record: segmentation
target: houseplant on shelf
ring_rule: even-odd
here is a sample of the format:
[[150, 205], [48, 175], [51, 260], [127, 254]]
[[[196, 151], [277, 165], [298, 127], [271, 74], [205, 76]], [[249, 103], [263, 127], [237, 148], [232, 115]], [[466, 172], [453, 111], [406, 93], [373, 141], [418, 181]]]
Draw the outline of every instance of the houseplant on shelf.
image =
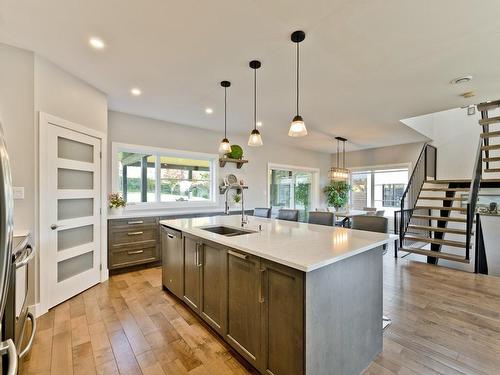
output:
[[118, 215], [122, 213], [123, 209], [126, 205], [126, 204], [125, 200], [121, 197], [119, 193], [110, 193], [108, 197], [108, 205], [110, 210], [110, 214], [113, 215]]
[[339, 211], [339, 209], [344, 207], [347, 203], [349, 198], [349, 194], [351, 187], [347, 182], [343, 181], [332, 181], [329, 185], [324, 188], [324, 192], [326, 195], [328, 207], [335, 207], [335, 211]]
[[225, 156], [228, 158], [235, 159], [242, 159], [243, 157], [243, 150], [241, 146], [237, 145], [232, 145], [231, 148], [231, 152], [226, 154]]

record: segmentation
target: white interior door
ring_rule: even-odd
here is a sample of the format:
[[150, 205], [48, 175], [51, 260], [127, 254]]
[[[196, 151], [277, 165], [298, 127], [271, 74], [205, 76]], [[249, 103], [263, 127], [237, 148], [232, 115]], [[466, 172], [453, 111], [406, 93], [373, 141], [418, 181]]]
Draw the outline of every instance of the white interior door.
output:
[[50, 308], [68, 299], [94, 285], [100, 281], [101, 232], [101, 140], [97, 138], [48, 123], [46, 134], [46, 145], [45, 192], [41, 193], [41, 199], [45, 199], [44, 206], [47, 210], [40, 228], [42, 235], [46, 240], [43, 269], [41, 267], [41, 277], [47, 278], [47, 308]]

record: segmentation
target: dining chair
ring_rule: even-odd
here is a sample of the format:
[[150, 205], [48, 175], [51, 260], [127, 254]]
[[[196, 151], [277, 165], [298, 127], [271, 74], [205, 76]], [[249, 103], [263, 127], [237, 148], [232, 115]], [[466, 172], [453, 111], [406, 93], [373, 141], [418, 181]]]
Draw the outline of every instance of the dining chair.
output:
[[271, 216], [271, 209], [269, 208], [254, 208], [253, 215], [253, 216], [257, 217], [270, 218]]
[[[368, 215], [356, 215], [351, 218], [351, 229], [362, 230], [376, 232], [384, 233], [388, 233], [388, 218], [380, 216]], [[383, 245], [384, 255], [387, 249], [387, 245]]]
[[277, 219], [289, 221], [298, 221], [298, 210], [294, 209], [280, 209], [278, 213]]
[[330, 212], [314, 211], [310, 211], [309, 214], [308, 223], [313, 224], [325, 225], [329, 226], [333, 226], [335, 221], [335, 217], [334, 213]]
[[375, 207], [365, 207], [364, 206], [363, 211], [372, 212], [376, 212], [377, 210], [377, 208]]
[[274, 219], [278, 217], [279, 211], [281, 209], [278, 205], [278, 208], [277, 206], [273, 206], [272, 208], [271, 206], [271, 212], [270, 217]]
[[377, 210], [375, 214], [376, 216], [383, 217], [385, 213], [385, 210]]

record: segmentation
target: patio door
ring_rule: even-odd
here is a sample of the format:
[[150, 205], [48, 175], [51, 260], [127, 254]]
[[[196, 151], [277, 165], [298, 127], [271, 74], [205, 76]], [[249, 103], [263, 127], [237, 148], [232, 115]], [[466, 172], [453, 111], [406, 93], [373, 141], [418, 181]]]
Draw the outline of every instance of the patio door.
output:
[[45, 300], [46, 308], [50, 308], [68, 299], [100, 282], [101, 236], [101, 139], [60, 126], [56, 123], [41, 124], [40, 147], [44, 154], [40, 164], [41, 181], [40, 188], [41, 212], [40, 219], [41, 249], [41, 260], [40, 273], [45, 283]]
[[271, 207], [276, 208], [289, 208], [299, 210], [299, 221], [307, 221], [308, 217], [308, 213], [312, 208], [314, 199], [315, 179], [315, 171], [311, 171], [299, 169], [273, 167], [269, 167], [269, 202]]

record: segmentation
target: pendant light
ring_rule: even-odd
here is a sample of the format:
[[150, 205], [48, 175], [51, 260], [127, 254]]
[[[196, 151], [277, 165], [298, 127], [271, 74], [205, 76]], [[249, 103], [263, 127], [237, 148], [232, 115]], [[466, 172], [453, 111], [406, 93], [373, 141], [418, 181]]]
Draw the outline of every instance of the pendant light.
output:
[[254, 128], [251, 133], [248, 142], [248, 146], [258, 147], [263, 145], [262, 137], [260, 133], [257, 129], [257, 106], [256, 102], [257, 98], [257, 84], [256, 75], [257, 69], [261, 68], [261, 62], [257, 60], [252, 60], [249, 64], [250, 68], [254, 70], [254, 119], [253, 124], [254, 122]]
[[307, 135], [307, 130], [303, 118], [299, 114], [299, 69], [300, 65], [299, 56], [299, 45], [305, 38], [305, 31], [296, 31], [292, 33], [291, 38], [292, 42], [296, 43], [297, 48], [296, 57], [296, 114], [291, 123], [289, 130], [288, 135], [292, 137], [302, 137]]
[[[330, 179], [334, 181], [347, 181], [349, 178], [350, 172], [345, 166], [345, 145], [348, 139], [341, 137], [334, 137], [337, 141], [337, 163], [336, 167], [332, 167], [330, 170]], [[342, 142], [342, 166], [340, 166], [340, 142]]]
[[223, 88], [224, 86], [224, 137], [221, 142], [219, 146], [219, 153], [222, 154], [226, 154], [231, 152], [231, 146], [228, 139], [227, 138], [227, 89], [232, 84], [228, 81], [223, 81], [220, 83]]

